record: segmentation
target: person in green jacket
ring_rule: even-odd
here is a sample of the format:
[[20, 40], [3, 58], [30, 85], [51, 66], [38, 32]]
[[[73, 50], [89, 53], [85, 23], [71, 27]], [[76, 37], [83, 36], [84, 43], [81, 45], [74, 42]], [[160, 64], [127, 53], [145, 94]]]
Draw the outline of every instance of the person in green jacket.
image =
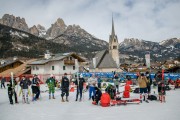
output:
[[51, 78], [48, 78], [46, 82], [48, 86], [49, 90], [49, 99], [51, 99], [51, 92], [52, 94], [53, 99], [55, 99], [54, 95], [55, 91], [55, 89], [56, 85], [55, 80], [52, 74], [50, 77]]

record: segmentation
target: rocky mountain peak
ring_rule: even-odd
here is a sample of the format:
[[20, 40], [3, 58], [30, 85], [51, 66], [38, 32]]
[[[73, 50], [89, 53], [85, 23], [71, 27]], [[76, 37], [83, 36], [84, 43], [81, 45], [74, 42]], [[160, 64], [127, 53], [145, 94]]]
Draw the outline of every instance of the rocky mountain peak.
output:
[[29, 28], [29, 32], [34, 35], [37, 36], [39, 36], [39, 31], [35, 25], [33, 27]]
[[46, 30], [45, 27], [39, 24], [37, 26], [38, 31], [39, 30]]
[[159, 44], [165, 47], [174, 46], [177, 44], [180, 44], [180, 37], [179, 39], [177, 38], [172, 38], [170, 39], [164, 40], [161, 42]]
[[64, 22], [61, 18], [58, 18], [56, 22], [54, 24], [53, 23], [49, 29], [48, 28], [46, 35], [47, 33], [48, 38], [54, 38], [61, 34], [63, 34], [66, 29], [66, 26]]
[[11, 27], [24, 31], [29, 32], [28, 25], [27, 26], [26, 22], [24, 18], [16, 17], [12, 15], [7, 14], [3, 14], [5, 15], [1, 18], [3, 19], [0, 19], [0, 23], [4, 25], [6, 25], [10, 27]]

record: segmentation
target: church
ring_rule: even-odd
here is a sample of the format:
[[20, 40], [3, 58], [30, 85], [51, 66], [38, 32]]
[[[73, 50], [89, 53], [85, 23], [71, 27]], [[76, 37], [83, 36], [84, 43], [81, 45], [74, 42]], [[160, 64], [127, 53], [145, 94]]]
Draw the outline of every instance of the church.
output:
[[116, 33], [115, 35], [114, 22], [112, 17], [112, 31], [110, 36], [109, 37], [109, 46], [108, 50], [103, 50], [97, 53], [93, 59], [93, 61], [91, 63], [89, 68], [90, 72], [110, 72], [114, 71], [118, 72], [122, 72], [122, 68], [121, 70], [119, 66], [120, 65], [119, 60], [119, 50], [118, 52], [119, 46], [118, 39]]

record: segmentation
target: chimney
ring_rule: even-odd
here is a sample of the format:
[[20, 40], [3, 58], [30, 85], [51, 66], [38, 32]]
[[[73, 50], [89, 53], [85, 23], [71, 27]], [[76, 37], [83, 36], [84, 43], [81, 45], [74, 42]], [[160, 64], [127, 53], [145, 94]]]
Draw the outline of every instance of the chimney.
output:
[[44, 56], [45, 59], [47, 59], [51, 58], [51, 55], [49, 51], [50, 50], [46, 50], [46, 52]]
[[17, 56], [14, 56], [13, 59], [13, 61], [16, 61], [18, 59]]

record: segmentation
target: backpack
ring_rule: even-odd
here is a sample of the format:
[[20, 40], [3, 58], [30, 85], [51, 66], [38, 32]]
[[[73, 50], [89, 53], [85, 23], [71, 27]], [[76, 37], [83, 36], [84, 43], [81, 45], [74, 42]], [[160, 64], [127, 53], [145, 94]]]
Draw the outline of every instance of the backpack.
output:
[[157, 100], [157, 97], [154, 95], [148, 95], [148, 98], [146, 98], [152, 101], [153, 100]]
[[110, 106], [110, 97], [108, 93], [103, 93], [101, 97], [101, 105], [102, 107], [106, 107]]
[[140, 89], [139, 88], [135, 88], [134, 93], [140, 93]]

